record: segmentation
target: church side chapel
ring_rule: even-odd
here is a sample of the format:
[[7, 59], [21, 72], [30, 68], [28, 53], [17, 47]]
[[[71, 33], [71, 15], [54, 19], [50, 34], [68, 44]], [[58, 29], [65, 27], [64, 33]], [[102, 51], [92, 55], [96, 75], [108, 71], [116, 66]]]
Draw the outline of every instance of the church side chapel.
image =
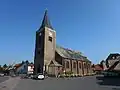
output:
[[52, 27], [48, 18], [47, 11], [46, 9], [44, 16], [41, 26], [36, 32], [36, 37], [35, 48], [34, 65], [34, 74], [41, 73], [43, 73], [45, 71], [50, 75], [55, 75], [59, 72], [71, 72], [73, 76], [78, 76], [91, 75], [92, 73], [91, 65], [91, 61], [85, 56], [80, 52], [76, 51], [56, 45], [56, 32], [53, 27]]

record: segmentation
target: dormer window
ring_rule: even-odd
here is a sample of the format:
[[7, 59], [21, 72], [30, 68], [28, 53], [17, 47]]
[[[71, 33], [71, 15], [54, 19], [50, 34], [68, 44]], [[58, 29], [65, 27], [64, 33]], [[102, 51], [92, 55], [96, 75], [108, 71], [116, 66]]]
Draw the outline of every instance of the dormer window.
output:
[[115, 59], [115, 57], [112, 57], [112, 59]]

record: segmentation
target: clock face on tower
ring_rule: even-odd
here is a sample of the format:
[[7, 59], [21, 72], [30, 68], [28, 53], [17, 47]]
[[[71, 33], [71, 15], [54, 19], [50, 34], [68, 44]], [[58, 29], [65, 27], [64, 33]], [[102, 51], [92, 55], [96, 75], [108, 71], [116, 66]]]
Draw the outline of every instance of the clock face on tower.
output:
[[52, 36], [52, 34], [53, 33], [49, 32], [49, 35]]

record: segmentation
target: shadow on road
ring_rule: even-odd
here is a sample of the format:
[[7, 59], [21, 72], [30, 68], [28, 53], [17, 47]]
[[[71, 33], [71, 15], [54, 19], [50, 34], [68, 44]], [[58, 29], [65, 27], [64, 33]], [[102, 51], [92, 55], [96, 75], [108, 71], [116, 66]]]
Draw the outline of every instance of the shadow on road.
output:
[[[107, 85], [112, 86], [120, 86], [120, 77], [108, 77], [100, 76], [96, 76], [97, 84], [102, 85], [106, 85], [109, 86]], [[115, 88], [112, 89], [115, 90], [120, 90], [120, 87], [119, 89]]]

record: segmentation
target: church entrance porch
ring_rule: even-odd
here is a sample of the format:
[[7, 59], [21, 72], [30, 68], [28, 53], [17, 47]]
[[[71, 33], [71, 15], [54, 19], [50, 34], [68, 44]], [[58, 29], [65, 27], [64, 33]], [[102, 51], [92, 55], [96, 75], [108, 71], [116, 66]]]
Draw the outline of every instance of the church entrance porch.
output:
[[57, 76], [60, 72], [62, 69], [62, 65], [61, 65], [55, 61], [51, 61], [49, 65], [48, 66], [48, 75], [51, 76]]

